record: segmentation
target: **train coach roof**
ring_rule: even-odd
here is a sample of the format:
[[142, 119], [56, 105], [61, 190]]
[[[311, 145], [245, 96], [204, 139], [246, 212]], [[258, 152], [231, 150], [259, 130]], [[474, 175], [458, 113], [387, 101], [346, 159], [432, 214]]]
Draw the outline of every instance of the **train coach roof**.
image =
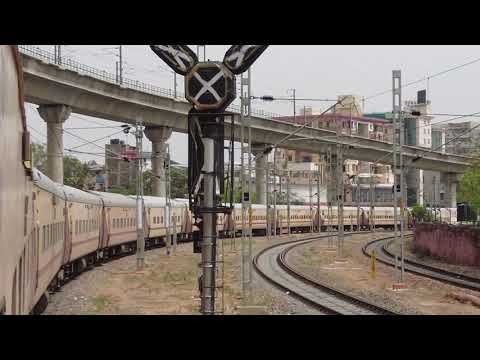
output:
[[102, 205], [102, 202], [100, 197], [91, 193], [84, 191], [68, 186], [64, 185], [66, 186], [63, 186], [65, 193], [67, 201], [77, 202], [81, 203], [98, 205]]
[[[166, 205], [166, 201], [164, 197], [148, 196], [144, 196], [144, 201], [145, 207], [154, 208], [165, 207]], [[173, 208], [180, 208], [185, 207], [185, 204], [181, 202], [171, 199], [170, 203]], [[135, 202], [136, 200], [136, 196], [131, 194], [130, 198], [132, 198]]]
[[105, 206], [112, 207], [127, 207], [129, 208], [136, 207], [136, 201], [132, 199], [128, 196], [120, 194], [103, 192], [93, 191], [87, 191], [90, 193], [100, 197], [103, 201], [105, 205]]
[[65, 199], [65, 194], [63, 188], [64, 186], [58, 183], [54, 182], [44, 174], [40, 171], [34, 167], [33, 172], [33, 180], [35, 185], [48, 192], [54, 194], [59, 197], [63, 199]]
[[[252, 209], [265, 209], [266, 207], [265, 205], [261, 204], [252, 204]], [[234, 206], [235, 209], [241, 209], [242, 205], [241, 203], [235, 203]], [[248, 209], [248, 204], [247, 207]]]

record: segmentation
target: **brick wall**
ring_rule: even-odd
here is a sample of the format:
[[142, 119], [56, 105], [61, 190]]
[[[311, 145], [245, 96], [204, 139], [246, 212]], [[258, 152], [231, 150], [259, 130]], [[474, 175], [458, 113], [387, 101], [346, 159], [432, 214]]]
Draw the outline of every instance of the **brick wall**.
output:
[[440, 258], [450, 263], [454, 264], [476, 266], [480, 266], [480, 229], [467, 226], [454, 226], [446, 224], [416, 224], [414, 242], [415, 251], [423, 252], [434, 257]]

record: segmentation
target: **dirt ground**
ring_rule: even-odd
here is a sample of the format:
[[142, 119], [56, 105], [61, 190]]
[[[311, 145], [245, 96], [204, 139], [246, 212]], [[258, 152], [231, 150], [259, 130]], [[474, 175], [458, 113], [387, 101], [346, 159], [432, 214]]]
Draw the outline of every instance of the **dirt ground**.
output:
[[375, 277], [373, 277], [371, 260], [361, 253], [362, 246], [375, 238], [386, 236], [385, 234], [375, 233], [377, 234], [364, 234], [345, 238], [345, 255], [347, 262], [343, 263], [336, 262], [336, 251], [328, 251], [327, 241], [320, 241], [295, 248], [288, 256], [287, 260], [301, 271], [323, 282], [333, 285], [338, 289], [353, 293], [362, 298], [403, 314], [471, 314], [480, 315], [480, 308], [467, 303], [461, 303], [448, 296], [453, 292], [459, 292], [479, 296], [478, 292], [461, 289], [433, 280], [406, 273], [404, 278], [407, 286], [406, 290], [393, 291], [392, 286], [396, 278], [394, 268], [377, 262], [376, 266]]
[[[200, 300], [198, 296], [198, 283], [200, 254], [193, 254], [193, 243], [178, 244], [176, 254], [167, 256], [165, 247], [145, 252], [145, 269], [141, 272], [136, 272], [136, 259], [134, 255], [125, 257], [102, 265], [85, 272], [62, 287], [60, 291], [50, 296], [48, 306], [43, 314], [75, 314], [79, 315], [92, 314], [183, 314], [194, 315], [199, 314]], [[318, 313], [268, 284], [253, 271], [253, 301], [247, 305], [261, 306], [269, 314], [314, 314]], [[225, 314], [239, 314], [238, 306], [242, 305], [240, 263], [240, 239], [236, 238], [234, 250], [231, 239], [224, 240], [225, 267], [224, 276], [224, 286]], [[268, 240], [262, 236], [253, 238], [253, 254], [270, 244], [291, 240], [286, 234], [276, 240]], [[218, 302], [217, 309], [221, 308], [221, 302]], [[218, 275], [221, 279], [221, 268]]]

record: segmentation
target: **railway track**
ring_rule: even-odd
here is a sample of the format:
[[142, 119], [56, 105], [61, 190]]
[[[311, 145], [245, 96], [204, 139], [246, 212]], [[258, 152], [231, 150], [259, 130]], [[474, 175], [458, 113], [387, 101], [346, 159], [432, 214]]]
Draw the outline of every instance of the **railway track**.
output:
[[[404, 257], [404, 265], [405, 271], [452, 285], [463, 288], [478, 291], [480, 291], [480, 279], [478, 278], [468, 276], [436, 267]], [[394, 267], [395, 265], [395, 255], [389, 248], [394, 240], [393, 236], [388, 238], [378, 239], [368, 243], [362, 248], [362, 252], [368, 257], [372, 257], [372, 251], [375, 250], [377, 260], [382, 263]]]
[[310, 306], [325, 314], [348, 315], [396, 315], [397, 313], [381, 307], [336, 289], [326, 284], [313, 279], [298, 271], [286, 261], [287, 256], [290, 251], [296, 247], [328, 237], [330, 235], [324, 235], [303, 239], [299, 239], [280, 244], [273, 245], [261, 251], [254, 257], [253, 262], [255, 270], [265, 279], [272, 284]]

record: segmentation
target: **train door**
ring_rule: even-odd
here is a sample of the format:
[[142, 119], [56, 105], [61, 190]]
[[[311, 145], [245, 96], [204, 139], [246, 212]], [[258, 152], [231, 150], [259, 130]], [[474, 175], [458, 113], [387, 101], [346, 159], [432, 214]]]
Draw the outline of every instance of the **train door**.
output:
[[110, 226], [110, 216], [111, 218], [110, 210], [105, 207], [102, 199], [102, 213], [101, 217], [102, 221], [102, 227], [100, 235], [100, 249], [102, 249], [108, 247], [109, 240]]
[[72, 232], [73, 226], [72, 221], [73, 223], [72, 215], [69, 213], [68, 208], [68, 203], [69, 202], [65, 201], [64, 214], [64, 230], [63, 228], [64, 236], [64, 246], [63, 259], [62, 264], [67, 264], [70, 260], [71, 255], [72, 251], [72, 240], [73, 236]]
[[39, 212], [37, 198], [37, 193], [33, 192], [32, 199], [32, 205], [33, 209], [32, 214], [32, 221], [34, 229], [33, 243], [32, 252], [33, 250], [32, 269], [32, 290], [34, 294], [38, 287], [39, 254], [40, 242], [40, 235], [39, 218], [38, 216]]

